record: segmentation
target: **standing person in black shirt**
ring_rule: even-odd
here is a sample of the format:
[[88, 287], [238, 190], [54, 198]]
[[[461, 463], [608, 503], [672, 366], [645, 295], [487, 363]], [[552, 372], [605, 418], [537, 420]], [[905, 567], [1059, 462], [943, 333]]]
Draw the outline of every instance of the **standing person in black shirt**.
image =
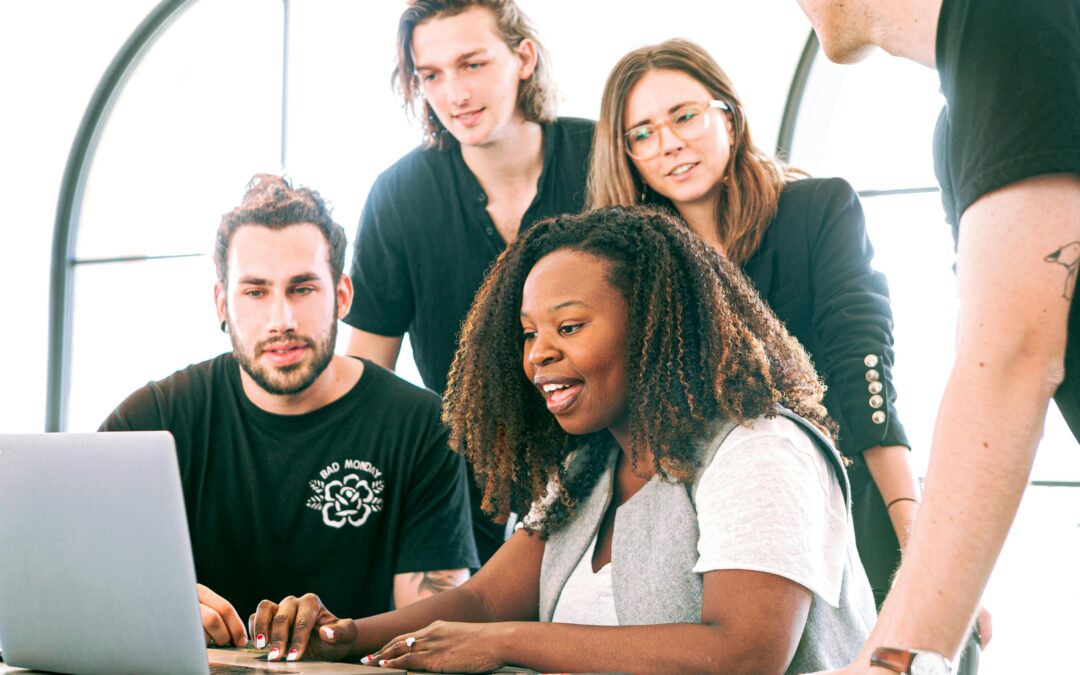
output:
[[[233, 351], [179, 371], [132, 393], [101, 425], [102, 431], [169, 430], [175, 438], [195, 559], [203, 624], [208, 643], [245, 645], [248, 637], [237, 611], [253, 612], [261, 599], [315, 591], [331, 607], [365, 616], [384, 612], [464, 582], [476, 561], [462, 458], [448, 451], [446, 431], [439, 421], [439, 397], [407, 383], [372, 362], [334, 355], [337, 320], [352, 300], [351, 281], [343, 274], [345, 235], [316, 191], [293, 187], [279, 176], [257, 175], [240, 206], [224, 216], [217, 235], [215, 300], [222, 329], [230, 334]], [[256, 634], [256, 646], [293, 660], [297, 654]]]
[[589, 208], [650, 203], [673, 209], [698, 237], [743, 269], [763, 299], [811, 355], [827, 387], [823, 403], [838, 426], [837, 448], [853, 461], [848, 470], [852, 488], [852, 515], [860, 557], [879, 604], [887, 593], [917, 507], [918, 486], [908, 458], [909, 443], [895, 406], [893, 320], [886, 277], [872, 267], [873, 249], [867, 235], [861, 204], [854, 190], [843, 180], [811, 178], [766, 154], [755, 145], [744, 106], [730, 79], [713, 57], [695, 42], [679, 38], [633, 49], [616, 63], [604, 88], [589, 181]]
[[946, 102], [935, 136], [935, 162], [947, 217], [956, 235], [959, 300], [955, 362], [939, 411], [923, 503], [896, 582], [864, 651], [846, 673], [949, 672], [947, 660], [957, 653], [1012, 522], [1027, 482], [1051, 396], [1076, 435], [1080, 436], [1080, 311], [1076, 308], [1075, 280], [1080, 242], [1080, 3], [1075, 0], [877, 0], [800, 0], [830, 60], [855, 62], [875, 46], [938, 70]]
[[[385, 171], [374, 184], [362, 213], [351, 274], [357, 297], [344, 321], [353, 327], [348, 353], [394, 369], [404, 333], [408, 332], [417, 366], [425, 384], [437, 393], [444, 390], [460, 327], [489, 266], [521, 230], [544, 217], [583, 209], [586, 177], [593, 122], [555, 116], [556, 101], [549, 59], [531, 23], [512, 0], [412, 0], [399, 21], [396, 87], [424, 128], [425, 142]], [[480, 490], [470, 481], [474, 526], [481, 563], [505, 540], [507, 527], [491, 522], [479, 508]]]

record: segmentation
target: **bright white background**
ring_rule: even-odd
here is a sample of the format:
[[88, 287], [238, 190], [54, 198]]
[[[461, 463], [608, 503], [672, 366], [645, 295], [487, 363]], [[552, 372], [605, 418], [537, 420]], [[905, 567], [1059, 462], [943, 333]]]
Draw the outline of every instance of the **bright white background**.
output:
[[[220, 214], [234, 206], [253, 172], [287, 170], [298, 183], [312, 185], [336, 205], [335, 213], [351, 237], [369, 186], [379, 172], [419, 141], [389, 89], [395, 22], [403, 3], [386, 0], [292, 0], [287, 105], [282, 107], [282, 2], [275, 0], [199, 0], [171, 26], [132, 75], [108, 120], [88, 177], [77, 246], [79, 259], [137, 255], [207, 254]], [[0, 392], [0, 431], [39, 431], [44, 425], [49, 268], [57, 193], [71, 141], [93, 89], [118, 48], [155, 3], [150, 0], [112, 0], [107, 3], [50, 0], [0, 4], [0, 204], [0, 266], [10, 281], [0, 303], [0, 333], [6, 359]], [[678, 35], [699, 41], [719, 59], [745, 99], [754, 136], [767, 149], [774, 145], [792, 76], [810, 27], [792, 0], [736, 1], [674, 0], [664, 3], [551, 0], [520, 0], [538, 26], [553, 57], [564, 114], [596, 118], [602, 82], [618, 57], [633, 47]], [[211, 301], [213, 274], [208, 256], [163, 261], [77, 266], [70, 430], [91, 430], [125, 395], [141, 384], [229, 348], [217, 329]], [[816, 64], [793, 148], [792, 161], [818, 175], [842, 175], [862, 190], [933, 186], [929, 138], [940, 104], [934, 72], [878, 55], [856, 69]], [[879, 255], [875, 264], [889, 276], [896, 317], [898, 405], [913, 442], [917, 470], [923, 472], [937, 403], [951, 362], [955, 306], [951, 243], [936, 194], [866, 198], [867, 223]], [[1080, 556], [1080, 489], [1031, 488], [986, 596], [995, 613], [997, 638], [984, 659], [983, 673], [1052, 672], [1073, 632], [1080, 591], [1075, 572]], [[1032, 478], [1080, 481], [1080, 452], [1054, 412]], [[399, 370], [415, 378], [406, 353]]]

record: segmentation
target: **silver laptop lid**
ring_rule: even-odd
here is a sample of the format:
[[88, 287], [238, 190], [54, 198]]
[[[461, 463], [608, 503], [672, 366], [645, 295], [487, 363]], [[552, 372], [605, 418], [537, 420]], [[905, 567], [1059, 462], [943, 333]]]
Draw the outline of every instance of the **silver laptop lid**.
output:
[[126, 432], [120, 433], [0, 435], [0, 642], [6, 664], [58, 672], [91, 674], [142, 673], [184, 674], [209, 673], [198, 606], [194, 566], [173, 439], [167, 432]]

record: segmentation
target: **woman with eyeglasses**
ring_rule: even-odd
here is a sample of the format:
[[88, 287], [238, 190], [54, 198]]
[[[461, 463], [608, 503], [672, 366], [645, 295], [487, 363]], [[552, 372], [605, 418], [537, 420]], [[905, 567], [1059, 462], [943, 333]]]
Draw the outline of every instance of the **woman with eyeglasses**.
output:
[[673, 208], [703, 241], [744, 269], [764, 299], [810, 353], [828, 388], [824, 403], [839, 426], [839, 449], [854, 461], [850, 469], [858, 547], [879, 604], [883, 600], [916, 511], [919, 492], [908, 458], [909, 444], [894, 408], [892, 316], [886, 278], [871, 267], [873, 251], [866, 233], [861, 205], [851, 186], [841, 179], [812, 179], [774, 159], [754, 145], [742, 105], [728, 77], [705, 50], [689, 40], [675, 39], [629, 52], [615, 67], [607, 80], [594, 142], [588, 198], [590, 208], [616, 205], [655, 204]]

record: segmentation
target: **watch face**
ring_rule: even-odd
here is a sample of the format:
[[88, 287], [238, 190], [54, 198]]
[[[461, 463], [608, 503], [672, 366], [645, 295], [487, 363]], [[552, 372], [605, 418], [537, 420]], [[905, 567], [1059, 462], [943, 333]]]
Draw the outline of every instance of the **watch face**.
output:
[[947, 659], [941, 655], [933, 652], [918, 652], [913, 659], [910, 668], [910, 675], [951, 675], [952, 671], [952, 667]]

